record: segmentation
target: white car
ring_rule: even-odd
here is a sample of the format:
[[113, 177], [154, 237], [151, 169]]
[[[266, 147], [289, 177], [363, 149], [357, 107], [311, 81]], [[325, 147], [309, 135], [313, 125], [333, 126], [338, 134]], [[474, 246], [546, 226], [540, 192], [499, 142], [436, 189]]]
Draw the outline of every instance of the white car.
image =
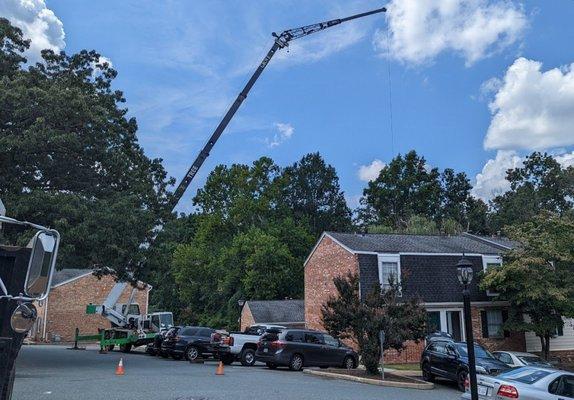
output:
[[284, 326], [274, 325], [266, 325], [260, 324], [251, 326], [242, 333], [230, 333], [229, 336], [233, 339], [232, 344], [229, 348], [229, 352], [234, 356], [234, 359], [238, 359], [243, 366], [251, 366], [255, 364], [255, 354], [260, 337], [269, 329], [276, 329], [281, 330], [286, 328]]
[[554, 368], [553, 365], [534, 354], [522, 352], [500, 351], [491, 352], [495, 358], [511, 367], [532, 366], [537, 366], [543, 368]]
[[[508, 399], [529, 400], [563, 400], [574, 399], [574, 374], [569, 372], [547, 368], [531, 367], [518, 367], [495, 376], [477, 375], [478, 393], [480, 400], [504, 400]], [[466, 390], [460, 399], [467, 400], [471, 399], [468, 378], [464, 386]]]

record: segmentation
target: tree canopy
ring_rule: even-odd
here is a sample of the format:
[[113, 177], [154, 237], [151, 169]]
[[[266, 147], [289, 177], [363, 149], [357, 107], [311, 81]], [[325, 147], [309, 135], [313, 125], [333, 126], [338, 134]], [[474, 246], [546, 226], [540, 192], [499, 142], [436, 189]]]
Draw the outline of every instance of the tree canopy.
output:
[[136, 271], [125, 271], [129, 260], [137, 260], [141, 253], [140, 244], [164, 214], [169, 195], [168, 188], [170, 183], [160, 159], [149, 159], [139, 145], [136, 137], [137, 125], [136, 120], [127, 116], [127, 109], [120, 106], [125, 100], [121, 91], [112, 89], [113, 81], [117, 74], [95, 51], [84, 51], [71, 55], [43, 50], [41, 63], [27, 67], [23, 53], [30, 43], [22, 39], [22, 32], [4, 19], [0, 19], [0, 68], [2, 72], [0, 83], [0, 194], [11, 216], [40, 223], [59, 230], [63, 237], [58, 266], [64, 268], [113, 267], [122, 276]]
[[[540, 338], [544, 357], [548, 359], [550, 340], [563, 326], [562, 317], [574, 318], [574, 245], [574, 216], [571, 212], [563, 216], [546, 212], [522, 224], [507, 227], [505, 231], [507, 235], [518, 243], [517, 248], [505, 255], [503, 266], [490, 269], [482, 279], [481, 287], [499, 294], [498, 300], [510, 301], [512, 311], [506, 324], [509, 329], [521, 331], [532, 331]], [[523, 319], [523, 314], [527, 315], [529, 319]]]
[[487, 207], [481, 200], [473, 198], [470, 194], [471, 184], [465, 173], [457, 173], [452, 169], [448, 168], [441, 172], [436, 168], [431, 168], [426, 161], [413, 150], [404, 156], [400, 154], [381, 170], [377, 178], [369, 182], [363, 193], [362, 208], [359, 212], [359, 217], [365, 225], [378, 225], [381, 231], [385, 227], [389, 231], [409, 232], [413, 222], [418, 217], [435, 224], [436, 228], [432, 229], [426, 228], [422, 230], [428, 233], [452, 233], [465, 230], [476, 233], [486, 233], [487, 228], [485, 223]]

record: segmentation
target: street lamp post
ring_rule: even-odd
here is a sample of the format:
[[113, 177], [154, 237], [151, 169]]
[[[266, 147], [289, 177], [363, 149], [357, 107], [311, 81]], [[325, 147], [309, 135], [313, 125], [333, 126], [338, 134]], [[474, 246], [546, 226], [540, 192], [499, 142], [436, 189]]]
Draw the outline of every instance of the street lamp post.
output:
[[469, 286], [473, 277], [473, 266], [471, 262], [463, 256], [457, 264], [457, 274], [459, 282], [463, 285], [464, 318], [466, 337], [469, 369], [470, 391], [472, 400], [479, 400], [478, 393], [476, 375], [476, 363], [472, 325], [472, 321], [470, 303], [470, 293]]
[[240, 308], [239, 325], [239, 331], [241, 331], [242, 327], [242, 313], [243, 307], [245, 303], [245, 300], [240, 299], [239, 301], [238, 299], [238, 305]]

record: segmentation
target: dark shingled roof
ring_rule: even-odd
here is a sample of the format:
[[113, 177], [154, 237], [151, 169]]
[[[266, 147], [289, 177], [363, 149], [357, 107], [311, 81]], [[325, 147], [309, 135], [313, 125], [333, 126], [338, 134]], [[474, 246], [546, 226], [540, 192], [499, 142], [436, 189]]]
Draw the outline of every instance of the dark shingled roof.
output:
[[295, 323], [305, 321], [304, 306], [304, 300], [278, 300], [276, 301], [247, 301], [248, 306], [256, 323]]
[[466, 234], [445, 236], [433, 235], [384, 234], [363, 234], [328, 232], [326, 233], [339, 242], [353, 251], [362, 252], [391, 253], [463, 253], [486, 254], [499, 254], [508, 249], [505, 247], [512, 247], [512, 243], [507, 239], [484, 237], [480, 237]]
[[92, 269], [62, 269], [64, 270], [54, 271], [52, 282], [52, 287], [53, 287], [61, 283], [81, 276], [87, 274], [92, 273]]

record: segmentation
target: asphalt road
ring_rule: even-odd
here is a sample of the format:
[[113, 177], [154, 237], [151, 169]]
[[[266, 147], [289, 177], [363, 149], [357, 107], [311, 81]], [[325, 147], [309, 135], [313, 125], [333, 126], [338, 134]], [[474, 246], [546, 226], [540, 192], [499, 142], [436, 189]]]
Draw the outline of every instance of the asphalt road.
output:
[[[44, 399], [65, 400], [149, 400], [215, 400], [222, 399], [253, 400], [330, 399], [355, 399], [368, 400], [372, 399], [441, 400], [459, 399], [460, 395], [452, 386], [439, 384], [434, 390], [399, 389], [375, 386], [339, 380], [327, 379], [281, 369], [272, 371], [262, 367], [245, 367], [234, 365], [225, 367], [225, 376], [215, 376], [216, 363], [195, 364], [153, 357], [140, 353], [125, 354], [116, 352], [100, 355], [96, 349], [72, 351], [60, 346], [24, 346], [21, 351], [17, 364], [13, 400], [40, 400]], [[124, 376], [115, 376], [115, 367], [122, 356], [126, 372]]]

